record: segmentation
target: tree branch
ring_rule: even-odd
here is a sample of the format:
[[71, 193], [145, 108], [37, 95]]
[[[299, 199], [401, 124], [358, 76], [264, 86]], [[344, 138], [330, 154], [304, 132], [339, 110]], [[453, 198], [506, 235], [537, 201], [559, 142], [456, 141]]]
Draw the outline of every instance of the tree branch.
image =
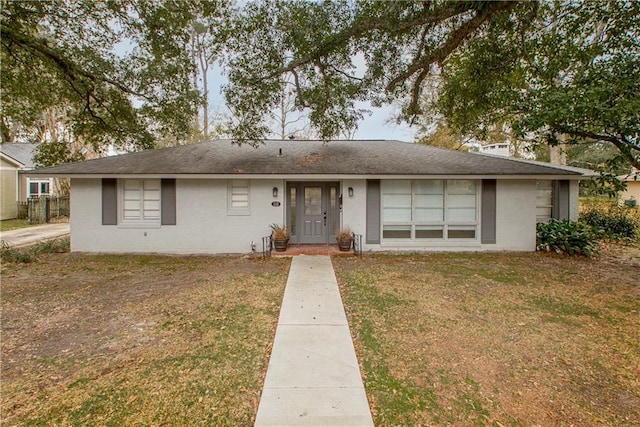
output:
[[47, 40], [34, 37], [28, 37], [16, 31], [5, 25], [0, 25], [0, 33], [3, 38], [31, 53], [53, 62], [67, 78], [75, 81], [79, 81], [83, 78], [87, 79], [93, 82], [100, 82], [108, 84], [116, 88], [125, 93], [145, 99], [149, 100], [149, 97], [141, 93], [135, 91], [123, 84], [107, 77], [94, 74], [84, 70], [78, 65], [62, 55], [57, 51], [48, 46]]
[[[416, 57], [406, 71], [397, 76], [388, 83], [386, 87], [386, 91], [391, 91], [396, 87], [404, 82], [418, 71], [427, 68], [430, 64], [443, 61], [468, 38], [483, 24], [489, 20], [495, 13], [506, 10], [514, 6], [514, 2], [502, 2], [498, 3], [492, 3], [485, 9], [480, 10], [475, 16], [453, 32], [448, 36], [444, 44], [426, 57]], [[419, 85], [422, 80], [418, 79], [416, 81]], [[420, 75], [426, 77], [425, 72]]]
[[577, 130], [561, 126], [554, 126], [555, 130], [558, 132], [577, 137], [584, 138], [588, 138], [601, 141], [606, 141], [612, 143], [635, 168], [640, 168], [640, 158], [634, 155], [633, 151], [640, 153], [640, 146], [631, 143], [627, 138], [623, 136], [620, 138], [614, 135], [600, 134], [593, 132]]
[[388, 16], [384, 16], [376, 19], [357, 22], [353, 25], [339, 32], [322, 43], [310, 54], [301, 58], [294, 60], [287, 65], [276, 70], [264, 76], [255, 79], [252, 83], [256, 84], [294, 70], [302, 66], [313, 62], [317, 59], [328, 55], [335, 47], [345, 43], [354, 38], [370, 32], [379, 30], [387, 32], [391, 34], [401, 34], [415, 27], [440, 22], [474, 9], [473, 2], [445, 2], [440, 10], [433, 11], [426, 8], [421, 15], [403, 22], [398, 25], [391, 25], [388, 20]]

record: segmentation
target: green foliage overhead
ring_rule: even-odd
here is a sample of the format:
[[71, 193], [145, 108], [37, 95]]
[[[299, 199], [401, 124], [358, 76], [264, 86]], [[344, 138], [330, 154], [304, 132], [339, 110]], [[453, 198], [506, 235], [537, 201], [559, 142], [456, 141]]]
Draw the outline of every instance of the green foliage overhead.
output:
[[52, 166], [61, 164], [81, 161], [85, 159], [85, 156], [79, 151], [73, 151], [70, 145], [66, 143], [58, 141], [52, 141], [38, 145], [33, 156], [33, 161], [36, 168]]
[[228, 105], [237, 120], [233, 135], [241, 139], [257, 141], [266, 134], [265, 113], [277, 106], [285, 77], [290, 77], [296, 87], [296, 107], [309, 110], [309, 118], [322, 138], [331, 138], [363, 115], [357, 101], [371, 101], [374, 106], [399, 101], [403, 104], [404, 117], [409, 120], [419, 114], [419, 102], [422, 86], [433, 64], [441, 63], [470, 39], [478, 35], [487, 24], [501, 15], [513, 16], [517, 20], [528, 18], [526, 14], [512, 14], [513, 10], [534, 8], [534, 3], [461, 1], [455, 2], [442, 1], [420, 2], [346, 1], [314, 2], [287, 0], [278, 2], [248, 3], [239, 16], [233, 31], [234, 37], [229, 46], [229, 84], [225, 89]]
[[188, 51], [194, 17], [215, 13], [221, 2], [144, 1], [115, 0], [107, 2], [90, 0], [10, 1], [3, 0], [0, 15], [1, 46], [2, 124], [2, 140], [9, 141], [18, 133], [38, 126], [42, 113], [52, 108], [63, 106], [69, 116], [67, 122], [75, 137], [97, 149], [111, 144], [124, 149], [142, 149], [152, 147], [156, 138], [168, 135], [181, 139], [188, 133], [200, 100], [192, 78], [194, 67]]
[[296, 85], [296, 108], [310, 110], [310, 120], [324, 139], [334, 137], [346, 121], [357, 120], [362, 113], [358, 108], [358, 101], [370, 101], [375, 106], [397, 102], [402, 106], [401, 118], [413, 124], [422, 114], [421, 97], [435, 68], [441, 68], [444, 85], [436, 106], [456, 133], [484, 137], [496, 123], [506, 124], [520, 137], [534, 137], [540, 143], [556, 145], [561, 137], [573, 142], [588, 140], [614, 145], [625, 163], [639, 164], [640, 96], [640, 2], [624, 0], [506, 1], [408, 1], [388, 2], [367, 0], [322, 2], [286, 0], [280, 2], [248, 3], [236, 22], [228, 59], [230, 83], [226, 88], [227, 101], [236, 118], [234, 136], [247, 140], [259, 140], [267, 131], [263, 116], [277, 105], [282, 88], [282, 76], [289, 76]]
[[470, 41], [466, 49], [455, 53], [444, 64], [445, 85], [437, 106], [456, 130], [481, 137], [499, 119], [509, 123], [519, 137], [531, 137], [539, 144], [557, 145], [562, 139], [569, 144], [576, 144], [600, 142], [617, 148], [617, 155], [608, 158], [608, 167], [619, 167], [621, 162], [638, 166], [640, 162], [640, 42], [640, 1], [611, 0], [607, 1], [586, 1], [540, 2], [530, 25], [525, 27], [504, 16], [493, 21], [483, 36]]

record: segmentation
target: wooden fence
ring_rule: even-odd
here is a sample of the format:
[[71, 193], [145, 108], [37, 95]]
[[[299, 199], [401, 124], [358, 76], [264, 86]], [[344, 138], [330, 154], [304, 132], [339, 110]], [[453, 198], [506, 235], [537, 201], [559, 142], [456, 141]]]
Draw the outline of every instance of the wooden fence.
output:
[[25, 202], [18, 202], [18, 219], [28, 219], [29, 224], [37, 224], [48, 223], [55, 219], [59, 219], [69, 217], [70, 213], [70, 200], [69, 196], [53, 197], [42, 196], [38, 197], [31, 197]]

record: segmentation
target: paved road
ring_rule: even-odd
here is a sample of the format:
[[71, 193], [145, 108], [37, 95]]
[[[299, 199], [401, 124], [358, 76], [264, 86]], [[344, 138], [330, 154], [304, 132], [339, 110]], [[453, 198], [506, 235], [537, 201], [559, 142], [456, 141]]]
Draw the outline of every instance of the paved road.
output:
[[70, 234], [70, 223], [54, 223], [8, 231], [2, 232], [0, 234], [0, 239], [12, 248], [15, 248], [29, 246], [44, 241], [50, 240], [56, 238], [65, 236]]

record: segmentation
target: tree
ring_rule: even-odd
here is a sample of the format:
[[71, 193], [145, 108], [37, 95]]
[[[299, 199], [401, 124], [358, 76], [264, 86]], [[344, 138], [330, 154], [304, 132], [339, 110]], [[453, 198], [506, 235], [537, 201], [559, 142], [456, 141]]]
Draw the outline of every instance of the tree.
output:
[[296, 107], [295, 96], [295, 89], [292, 82], [288, 80], [284, 81], [283, 92], [278, 95], [279, 101], [276, 109], [269, 112], [269, 122], [270, 133], [283, 140], [289, 138], [296, 138], [308, 136], [309, 130], [309, 121], [305, 114]]
[[292, 0], [273, 3], [247, 4], [235, 26], [236, 37], [230, 46], [229, 73], [230, 82], [226, 89], [227, 103], [238, 119], [234, 134], [242, 140], [258, 141], [265, 132], [262, 113], [274, 107], [282, 75], [291, 75], [296, 86], [297, 105], [310, 111], [310, 120], [324, 139], [338, 133], [344, 122], [356, 116], [355, 102], [369, 100], [376, 106], [400, 100], [403, 106], [403, 119], [413, 124], [421, 115], [421, 95], [433, 64], [443, 67], [445, 84], [438, 106], [451, 128], [460, 133], [484, 135], [496, 123], [505, 122], [518, 137], [533, 135], [541, 142], [555, 145], [560, 134], [566, 134], [570, 142], [588, 138], [613, 144], [628, 162], [638, 165], [639, 139], [639, 39], [640, 2], [624, 0], [588, 1], [561, 0], [556, 2], [481, 1], [383, 2], [377, 1], [301, 2]]
[[240, 140], [257, 141], [266, 133], [263, 114], [277, 106], [277, 93], [281, 91], [283, 76], [291, 76], [296, 88], [296, 105], [309, 111], [309, 119], [323, 139], [337, 136], [343, 127], [360, 119], [362, 114], [355, 105], [359, 101], [370, 101], [375, 106], [401, 99], [405, 119], [410, 120], [420, 114], [419, 100], [423, 83], [432, 64], [442, 62], [496, 17], [506, 13], [518, 20], [528, 17], [523, 14], [511, 14], [513, 10], [527, 10], [533, 7], [529, 2], [449, 2], [445, 1], [419, 2], [341, 1], [323, 2], [283, 1], [247, 4], [236, 21], [233, 32], [236, 36], [229, 45], [229, 84], [225, 90], [228, 106], [238, 119], [234, 133]]
[[187, 47], [190, 41], [191, 24], [196, 16], [206, 17], [216, 12], [217, 2], [134, 1], [116, 0], [107, 2], [59, 0], [33, 2], [3, 1], [0, 14], [2, 107], [2, 141], [14, 140], [20, 132], [28, 134], [44, 112], [53, 107], [64, 105], [68, 107], [69, 119], [74, 135], [97, 149], [112, 145], [126, 149], [142, 149], [152, 147], [156, 138], [170, 134], [179, 139], [187, 136], [200, 99], [197, 89], [192, 84], [193, 64], [188, 55]]
[[[227, 0], [221, 0], [213, 12], [206, 15], [197, 15], [191, 25], [191, 42], [189, 47], [195, 67], [194, 72], [194, 86], [199, 87], [201, 83], [202, 103], [202, 128], [201, 135], [204, 140], [208, 140], [210, 127], [209, 94], [209, 75], [210, 69], [221, 53], [229, 36], [228, 29], [226, 25], [234, 11]], [[195, 120], [198, 128], [200, 124], [197, 116]]]
[[535, 19], [528, 29], [520, 28], [503, 17], [493, 22], [483, 37], [472, 40], [466, 49], [451, 56], [444, 64], [445, 82], [438, 107], [457, 131], [483, 134], [496, 120], [504, 120], [522, 137], [528, 137], [535, 145], [546, 144], [556, 146], [564, 142], [570, 145], [596, 142], [617, 148], [617, 156], [609, 157], [609, 164], [613, 169], [622, 161], [637, 167], [640, 163], [640, 41], [640, 3], [620, 0], [610, 1], [541, 3]]

